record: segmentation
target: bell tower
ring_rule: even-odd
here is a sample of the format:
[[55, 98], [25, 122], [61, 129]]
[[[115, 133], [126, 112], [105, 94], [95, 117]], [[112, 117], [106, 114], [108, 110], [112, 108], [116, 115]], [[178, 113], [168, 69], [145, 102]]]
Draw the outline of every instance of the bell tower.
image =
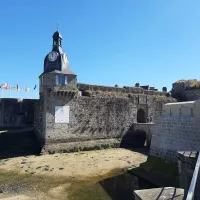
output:
[[42, 148], [45, 149], [49, 141], [56, 141], [60, 137], [58, 133], [60, 129], [60, 125], [61, 123], [66, 131], [68, 128], [68, 124], [71, 123], [71, 111], [74, 97], [75, 97], [78, 92], [77, 87], [77, 75], [71, 71], [68, 60], [67, 55], [63, 52], [62, 45], [62, 36], [57, 30], [53, 35], [53, 42], [52, 49], [46, 56], [44, 60], [44, 68], [43, 73], [39, 76], [40, 82], [40, 97], [38, 105], [35, 111], [35, 116], [38, 116], [34, 126], [34, 131], [37, 137], [40, 142]]
[[51, 89], [51, 91], [57, 91], [61, 90], [62, 87], [62, 91], [76, 90], [77, 76], [76, 74], [72, 72], [69, 66], [69, 62], [68, 59], [67, 54], [63, 52], [62, 45], [62, 37], [59, 31], [57, 31], [52, 35], [53, 41], [52, 50], [47, 54], [44, 60], [44, 70], [42, 74], [40, 76], [40, 93], [45, 91], [44, 90], [47, 88]]
[[62, 54], [63, 53], [62, 50], [62, 36], [61, 35], [57, 30], [53, 35], [52, 39], [53, 37], [53, 49], [51, 50], [58, 52]]

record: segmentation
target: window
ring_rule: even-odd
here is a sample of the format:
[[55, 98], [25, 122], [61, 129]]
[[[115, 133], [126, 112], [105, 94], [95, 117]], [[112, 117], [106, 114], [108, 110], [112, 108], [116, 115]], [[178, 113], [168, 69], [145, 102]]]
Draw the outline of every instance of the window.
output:
[[57, 75], [56, 78], [56, 84], [66, 85], [68, 83], [67, 78], [67, 76], [59, 75]]

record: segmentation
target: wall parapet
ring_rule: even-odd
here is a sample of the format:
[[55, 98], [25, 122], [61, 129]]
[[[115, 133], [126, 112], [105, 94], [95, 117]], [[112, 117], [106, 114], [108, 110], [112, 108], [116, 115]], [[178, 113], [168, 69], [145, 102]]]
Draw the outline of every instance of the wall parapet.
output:
[[108, 86], [94, 85], [81, 83], [77, 83], [77, 88], [81, 91], [94, 91], [111, 92], [117, 92], [128, 93], [139, 94], [156, 95], [162, 95], [164, 96], [168, 94], [165, 92], [158, 91], [152, 90], [146, 90], [140, 87], [132, 87], [124, 86], [123, 88], [117, 87]]
[[29, 126], [33, 126], [34, 110], [34, 103], [38, 101], [38, 99], [27, 99], [7, 98], [0, 98], [0, 126], [3, 127], [16, 127]]

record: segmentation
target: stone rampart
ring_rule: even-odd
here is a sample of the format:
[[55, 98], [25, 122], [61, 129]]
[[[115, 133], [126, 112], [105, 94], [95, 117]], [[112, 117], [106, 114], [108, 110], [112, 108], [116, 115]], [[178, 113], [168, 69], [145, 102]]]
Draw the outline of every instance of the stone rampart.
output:
[[94, 85], [81, 83], [77, 83], [77, 87], [80, 91], [84, 91], [101, 92], [99, 91], [108, 92], [115, 92], [126, 93], [139, 94], [156, 95], [166, 95], [166, 92], [163, 92], [151, 90], [146, 90], [140, 87], [132, 87], [124, 86], [123, 88], [117, 87], [106, 86]]
[[177, 151], [197, 151], [199, 150], [200, 142], [200, 118], [198, 117], [186, 116], [161, 116], [155, 120], [154, 125], [151, 129], [152, 136], [150, 152], [151, 155], [162, 157], [169, 160], [177, 161]]
[[[154, 95], [139, 95], [133, 94], [132, 98], [124, 97], [105, 97], [100, 98], [95, 96], [77, 96], [73, 98], [63, 95], [63, 96], [53, 92], [51, 92], [44, 96], [44, 100], [43, 104], [45, 108], [36, 107], [40, 110], [43, 110], [43, 115], [44, 122], [41, 125], [41, 121], [36, 116], [35, 125], [35, 129], [38, 130], [38, 134], [41, 138], [45, 138], [45, 150], [49, 152], [56, 152], [60, 150], [71, 151], [82, 149], [91, 149], [112, 146], [119, 146], [121, 141], [121, 140], [133, 123], [137, 123], [137, 113], [139, 109], [143, 109], [146, 116], [153, 119], [161, 113], [163, 104], [169, 102], [174, 102], [175, 100], [169, 97], [163, 96], [161, 98]], [[56, 118], [55, 113], [56, 106], [66, 106], [67, 105], [69, 110], [68, 121], [67, 123], [59, 123], [55, 122]]]
[[8, 127], [6, 126], [12, 127], [29, 126], [33, 126], [34, 110], [34, 103], [38, 101], [37, 99], [23, 99], [5, 98], [1, 98], [0, 101], [0, 127]]
[[45, 137], [42, 133], [45, 129], [44, 130], [45, 126], [44, 125], [45, 121], [45, 117], [44, 112], [45, 112], [44, 108], [45, 110], [44, 103], [44, 97], [41, 95], [39, 100], [34, 103], [34, 122], [33, 124], [34, 128], [34, 132], [38, 140], [39, 141], [40, 141], [42, 147], [44, 145], [45, 141]]
[[193, 101], [173, 103], [168, 103], [164, 105], [163, 104], [162, 115], [155, 119], [154, 125], [151, 129], [152, 137], [150, 153], [157, 156], [163, 157], [167, 159], [177, 161], [177, 156], [176, 151], [198, 151], [200, 143], [200, 100], [196, 100], [198, 101]]
[[[172, 89], [171, 93], [173, 97], [179, 99], [179, 101], [192, 101], [200, 99], [200, 89], [198, 85], [200, 83], [195, 79], [190, 81], [190, 82], [194, 81], [193, 86], [191, 85], [189, 85], [189, 81], [173, 83], [172, 88]], [[195, 85], [196, 84], [196, 87]]]

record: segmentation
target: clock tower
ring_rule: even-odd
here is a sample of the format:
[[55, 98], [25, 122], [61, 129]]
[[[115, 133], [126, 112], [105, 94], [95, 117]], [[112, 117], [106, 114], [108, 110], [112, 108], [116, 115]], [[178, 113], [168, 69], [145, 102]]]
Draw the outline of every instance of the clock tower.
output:
[[72, 74], [74, 73], [70, 70], [69, 65], [68, 59], [66, 53], [63, 53], [62, 46], [62, 38], [61, 34], [57, 31], [53, 34], [53, 43], [51, 52], [48, 53], [45, 58], [44, 63], [44, 72], [49, 72], [54, 71], [56, 70], [61, 71], [64, 73], [68, 73]]
[[[44, 60], [44, 69], [43, 73], [39, 76], [40, 82], [40, 88], [39, 86], [40, 93], [40, 97], [39, 101], [38, 106], [35, 110], [36, 113], [35, 116], [38, 116], [37, 121], [34, 126], [34, 130], [42, 148], [46, 146], [49, 142], [57, 140], [59, 137], [59, 129], [61, 123], [66, 131], [70, 122], [71, 124], [71, 111], [74, 98], [76, 98], [78, 93], [77, 86], [77, 75], [72, 72], [69, 66], [67, 55], [63, 52], [62, 47], [62, 36], [57, 30], [53, 35], [53, 42], [52, 49], [46, 56]], [[36, 115], [39, 113], [41, 115]]]
[[57, 31], [52, 35], [53, 41], [52, 50], [47, 54], [44, 60], [44, 70], [42, 74], [40, 76], [40, 93], [42, 93], [46, 91], [44, 90], [48, 88], [52, 91], [59, 91], [59, 88], [62, 88], [62, 91], [69, 90], [76, 90], [76, 85], [77, 75], [72, 72], [69, 66], [68, 58], [66, 53], [63, 52], [62, 45], [62, 38], [61, 34]]

